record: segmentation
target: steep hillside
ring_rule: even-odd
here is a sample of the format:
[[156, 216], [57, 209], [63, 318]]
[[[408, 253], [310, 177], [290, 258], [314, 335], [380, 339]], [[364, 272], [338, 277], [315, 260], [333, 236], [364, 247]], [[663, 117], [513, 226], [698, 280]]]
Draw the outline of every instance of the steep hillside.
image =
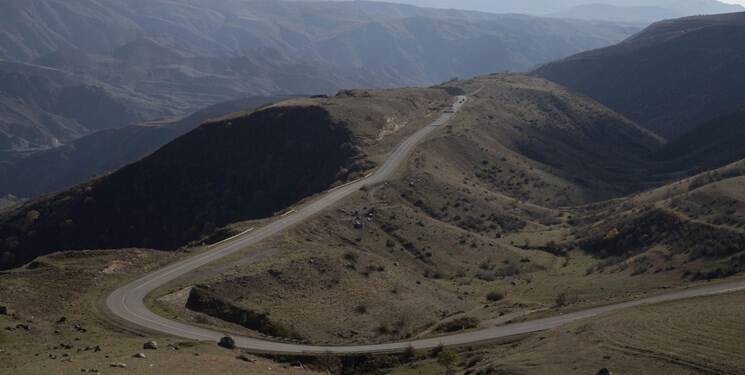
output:
[[741, 47], [745, 42], [745, 12], [725, 15], [693, 17], [660, 22], [618, 45], [584, 53], [545, 65], [534, 73], [590, 96], [653, 131], [669, 139], [678, 137], [702, 123], [724, 115], [745, 109], [745, 77], [740, 73], [745, 63], [745, 53]]
[[[544, 80], [508, 75], [494, 75], [465, 83], [470, 91], [484, 87], [471, 111], [463, 114], [469, 129], [461, 136], [474, 144], [465, 143], [455, 148], [451, 145], [448, 154], [457, 159], [462, 154], [469, 154], [474, 158], [490, 156], [500, 160], [495, 167], [488, 163], [474, 170], [474, 177], [507, 193], [511, 190], [522, 192], [514, 197], [531, 201], [530, 195], [547, 193], [556, 188], [544, 199], [535, 197], [537, 203], [553, 206], [578, 204], [613, 197], [642, 188], [647, 175], [648, 156], [661, 145], [660, 140], [652, 134], [588, 98], [579, 96], [560, 86]], [[550, 176], [550, 180], [558, 177], [562, 181], [547, 181], [532, 188], [520, 185], [526, 183], [519, 178], [507, 178], [511, 170], [540, 179]]]
[[740, 112], [719, 118], [699, 125], [691, 131], [667, 144], [653, 156], [664, 163], [663, 171], [675, 170], [696, 173], [725, 165], [738, 160], [745, 159], [745, 150], [742, 146], [745, 141], [745, 112]]
[[379, 153], [395, 144], [395, 140], [420, 126], [422, 122], [445, 106], [449, 99], [445, 91], [436, 89], [371, 92], [347, 92], [336, 98], [295, 100], [204, 125], [170, 143], [145, 159], [79, 187], [38, 200], [6, 215], [2, 220], [4, 267], [20, 264], [40, 254], [58, 250], [139, 246], [172, 249], [212, 233], [217, 228], [236, 221], [269, 216], [300, 200], [326, 189], [338, 182], [354, 178], [369, 169]]
[[167, 121], [154, 124], [137, 125], [97, 132], [56, 148], [23, 155], [0, 162], [0, 195], [9, 194], [30, 198], [43, 194], [58, 191], [86, 181], [93, 176], [105, 174], [137, 160], [153, 152], [167, 143], [212, 118], [217, 118], [234, 112], [250, 110], [257, 107], [286, 98], [287, 97], [254, 97], [219, 104], [200, 111], [177, 121]]

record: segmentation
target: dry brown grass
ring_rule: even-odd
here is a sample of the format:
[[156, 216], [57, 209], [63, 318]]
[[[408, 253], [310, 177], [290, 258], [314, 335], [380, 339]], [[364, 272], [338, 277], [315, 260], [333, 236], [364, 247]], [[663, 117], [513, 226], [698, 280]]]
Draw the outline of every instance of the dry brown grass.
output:
[[[103, 373], [171, 374], [238, 373], [265, 374], [311, 374], [315, 372], [298, 370], [265, 359], [255, 358], [256, 362], [245, 362], [236, 358], [241, 353], [220, 349], [213, 343], [187, 343], [168, 337], [142, 335], [111, 323], [101, 312], [101, 301], [111, 289], [142, 273], [162, 266], [179, 258], [183, 254], [158, 252], [147, 250], [123, 250], [56, 254], [38, 259], [34, 269], [21, 269], [0, 274], [0, 303], [9, 306], [12, 315], [0, 317], [0, 374], [80, 374], [82, 369], [96, 369]], [[143, 342], [156, 339], [161, 346], [158, 350], [142, 351]], [[110, 369], [110, 364], [116, 362], [127, 363], [128, 369]], [[137, 352], [145, 352], [147, 359], [138, 359], [131, 357]], [[19, 325], [27, 325], [29, 329], [15, 328]], [[93, 350], [100, 345], [100, 351]]]
[[589, 321], [580, 322], [528, 338], [516, 346], [496, 348], [484, 357], [489, 358], [477, 368], [491, 367], [504, 370], [506, 374], [593, 373], [601, 368], [607, 367], [615, 373], [626, 374], [737, 374], [745, 371], [745, 358], [741, 349], [745, 343], [742, 334], [744, 313], [741, 307], [745, 299], [745, 294], [738, 294], [709, 297], [626, 310]]
[[[379, 342], [432, 335], [439, 324], [466, 316], [476, 317], [485, 326], [504, 323], [555, 308], [557, 296], [566, 293], [571, 296], [565, 309], [576, 309], [656, 292], [685, 283], [677, 273], [660, 273], [631, 278], [629, 272], [599, 273], [587, 276], [587, 269], [596, 266], [599, 260], [561, 246], [573, 243], [571, 217], [584, 212], [566, 205], [582, 203], [615, 193], [604, 176], [586, 180], [590, 185], [579, 185], [572, 177], [579, 167], [571, 166], [561, 169], [523, 155], [525, 143], [548, 142], [537, 131], [551, 126], [587, 138], [584, 120], [575, 123], [559, 111], [565, 104], [570, 115], [610, 122], [638, 136], [641, 143], [651, 142], [643, 132], [594, 103], [576, 99], [563, 89], [539, 79], [498, 76], [464, 84], [468, 90], [486, 87], [451, 124], [420, 146], [394, 180], [358, 193], [331, 210], [273, 240], [247, 250], [243, 255], [254, 260], [230, 267], [240, 256], [225, 260], [203, 271], [220, 270], [222, 274], [205, 278], [192, 276], [161, 290], [163, 295], [193, 284], [207, 284], [211, 290], [252, 311], [269, 313], [270, 318], [312, 342], [331, 343]], [[486, 293], [495, 289], [503, 290], [507, 296], [503, 301], [485, 302]], [[178, 307], [155, 303], [158, 309], [183, 315]], [[355, 218], [363, 221], [363, 228], [354, 228]], [[567, 154], [556, 153], [568, 164]], [[587, 157], [574, 162], [591, 163]], [[251, 334], [232, 325], [228, 328]], [[555, 146], [562, 150], [568, 143]], [[525, 107], [537, 99], [537, 105]]]

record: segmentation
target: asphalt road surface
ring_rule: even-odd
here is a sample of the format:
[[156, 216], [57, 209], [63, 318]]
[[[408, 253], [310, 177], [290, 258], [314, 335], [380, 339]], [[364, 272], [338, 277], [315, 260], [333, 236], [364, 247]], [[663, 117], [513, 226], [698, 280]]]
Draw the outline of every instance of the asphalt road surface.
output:
[[[405, 160], [420, 142], [439, 127], [448, 122], [461, 108], [468, 98], [464, 96], [459, 96], [453, 105], [454, 113], [444, 113], [432, 123], [415, 133], [400, 144], [381, 167], [368, 177], [329, 191], [310, 203], [278, 219], [263, 227], [212, 247], [207, 252], [178, 262], [153, 272], [114, 291], [106, 300], [106, 306], [113, 315], [129, 323], [144, 329], [187, 339], [217, 342], [224, 336], [223, 332], [193, 326], [166, 318], [151, 312], [144, 304], [144, 299], [149, 293], [163, 285], [210, 263], [251, 246], [306, 220], [367, 185], [375, 185], [388, 179]], [[472, 331], [440, 337], [373, 345], [325, 346], [285, 343], [247, 337], [234, 337], [237, 347], [259, 352], [293, 354], [337, 354], [380, 353], [402, 351], [410, 347], [417, 349], [430, 349], [440, 345], [453, 346], [479, 343], [506, 337], [551, 329], [572, 322], [631, 307], [745, 290], [745, 281], [736, 283], [717, 285], [699, 289], [689, 290], [586, 310], [547, 318]]]

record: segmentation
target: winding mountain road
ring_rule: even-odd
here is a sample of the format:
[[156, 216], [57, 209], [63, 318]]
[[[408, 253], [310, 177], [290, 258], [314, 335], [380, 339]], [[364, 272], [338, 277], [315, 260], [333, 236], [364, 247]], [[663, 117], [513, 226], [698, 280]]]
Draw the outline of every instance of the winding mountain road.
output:
[[[216, 245], [204, 253], [175, 263], [146, 275], [116, 290], [106, 298], [106, 306], [113, 315], [128, 323], [148, 330], [192, 340], [218, 341], [224, 336], [223, 332], [190, 325], [163, 317], [152, 312], [144, 304], [145, 297], [159, 287], [210, 263], [245, 249], [310, 218], [365, 186], [381, 183], [390, 177], [423, 139], [449, 121], [467, 101], [467, 96], [459, 96], [453, 105], [454, 113], [444, 113], [432, 123], [418, 131], [400, 144], [381, 167], [368, 177], [329, 191], [310, 203], [278, 219], [263, 227]], [[478, 343], [516, 335], [541, 331], [553, 328], [572, 322], [631, 307], [697, 297], [745, 290], [745, 281], [725, 284], [689, 290], [586, 310], [557, 316], [440, 337], [373, 345], [325, 346], [285, 343], [246, 337], [234, 337], [237, 347], [259, 352], [290, 354], [340, 354], [379, 353], [403, 351], [410, 347], [417, 349], [429, 349], [441, 345], [452, 346]]]

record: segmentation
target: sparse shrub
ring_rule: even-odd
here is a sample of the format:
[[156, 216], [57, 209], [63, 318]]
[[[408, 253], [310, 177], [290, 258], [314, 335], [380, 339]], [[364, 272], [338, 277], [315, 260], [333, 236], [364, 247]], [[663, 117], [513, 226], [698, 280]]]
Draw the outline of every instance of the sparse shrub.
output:
[[352, 263], [356, 263], [358, 259], [358, 255], [352, 252], [346, 252], [343, 257], [343, 259]]
[[438, 354], [437, 359], [438, 364], [446, 368], [446, 374], [452, 374], [452, 367], [455, 363], [459, 361], [459, 357], [457, 353], [451, 350], [444, 350]]
[[478, 326], [479, 322], [478, 318], [472, 317], [462, 317], [440, 324], [437, 328], [438, 331], [445, 332], [454, 332], [474, 328]]
[[236, 348], [235, 340], [231, 337], [229, 336], [223, 336], [218, 343], [218, 345], [222, 347], [227, 349], [231, 349], [231, 350]]
[[401, 355], [401, 360], [404, 362], [412, 362], [416, 360], [417, 356], [416, 351], [412, 345], [409, 345], [406, 349]]
[[433, 358], [437, 358], [440, 353], [444, 351], [444, 346], [441, 344], [439, 344], [439, 345], [432, 349], [432, 350], [430, 353], [430, 357]]
[[615, 239], [620, 235], [620, 231], [616, 228], [612, 228], [606, 235], [604, 239], [607, 241], [611, 241]]
[[501, 291], [495, 291], [497, 290], [489, 292], [486, 296], [486, 299], [491, 302], [495, 302], [503, 300], [505, 296], [504, 295]]
[[489, 366], [484, 368], [483, 368], [474, 373], [474, 375], [497, 375], [502, 374], [504, 373], [497, 369], [493, 366]]
[[391, 331], [387, 325], [380, 325], [376, 330], [379, 335], [386, 335], [390, 334]]
[[445, 275], [438, 271], [433, 271], [429, 269], [425, 269], [423, 275], [425, 278], [436, 279], [442, 279], [446, 276]]
[[507, 277], [517, 275], [519, 275], [521, 272], [520, 268], [516, 265], [511, 263], [507, 264], [506, 264], [499, 268], [496, 272], [496, 276], [503, 278], [503, 277]]
[[557, 307], [562, 307], [567, 306], [573, 304], [577, 302], [577, 297], [567, 292], [561, 292], [556, 298], [555, 303]]
[[481, 271], [476, 274], [476, 278], [477, 278], [483, 281], [490, 282], [494, 281], [496, 280], [496, 276], [494, 272], [492, 271]]
[[468, 368], [472, 368], [474, 367], [483, 360], [483, 357], [479, 355], [478, 355], [471, 358], [469, 358], [467, 364], [466, 362], [466, 367]]

